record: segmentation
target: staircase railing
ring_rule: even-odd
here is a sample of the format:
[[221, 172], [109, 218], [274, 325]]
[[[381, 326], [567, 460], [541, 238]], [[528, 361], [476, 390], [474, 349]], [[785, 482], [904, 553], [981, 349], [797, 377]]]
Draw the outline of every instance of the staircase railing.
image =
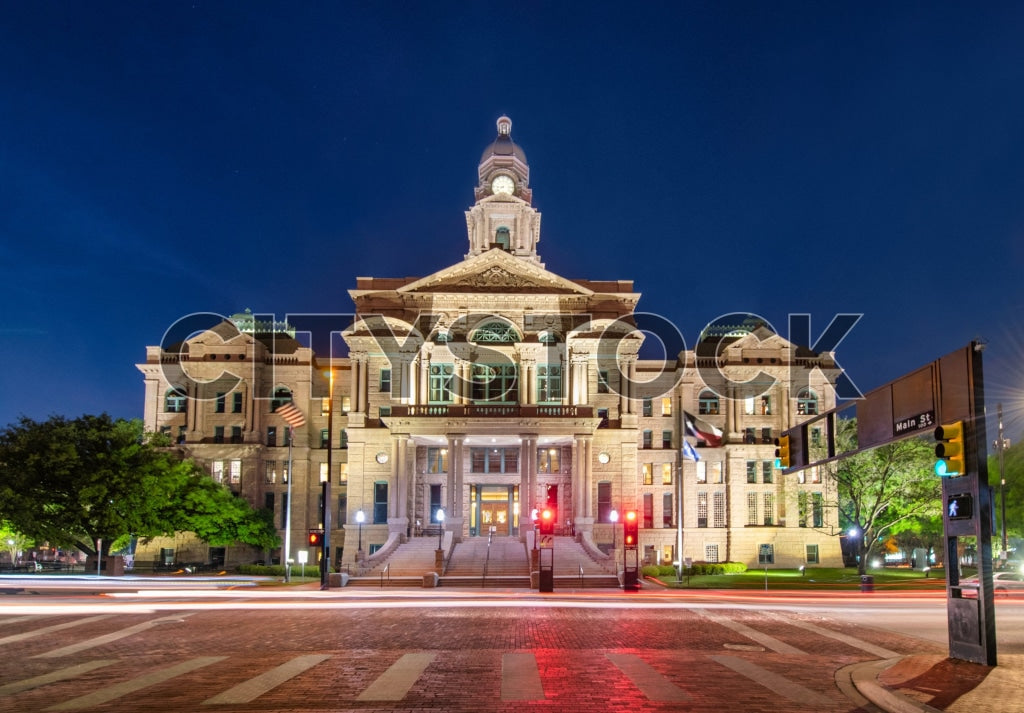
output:
[[380, 587], [384, 588], [385, 576], [389, 585], [390, 585], [390, 563], [388, 563], [380, 573]]

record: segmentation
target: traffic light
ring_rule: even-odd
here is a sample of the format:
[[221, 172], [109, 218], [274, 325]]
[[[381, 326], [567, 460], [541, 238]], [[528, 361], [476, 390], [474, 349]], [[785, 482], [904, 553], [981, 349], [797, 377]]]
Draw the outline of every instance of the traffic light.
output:
[[540, 512], [540, 535], [554, 535], [554, 513], [550, 508], [546, 508]]
[[638, 545], [638, 528], [639, 524], [637, 514], [635, 510], [630, 510], [625, 513], [623, 521], [624, 531], [624, 546], [627, 548], [636, 548]]
[[790, 452], [790, 435], [782, 435], [774, 440], [776, 447], [775, 453], [776, 461], [776, 467], [782, 469], [789, 468], [791, 463]]
[[962, 475], [966, 473], [964, 447], [964, 425], [961, 420], [950, 424], [941, 425], [936, 428], [934, 434], [935, 438], [938, 442], [935, 447], [935, 454], [937, 458], [935, 465], [935, 474], [941, 477], [947, 477], [957, 475]]
[[324, 531], [319, 529], [313, 529], [308, 531], [308, 545], [311, 547], [321, 547], [323, 540]]

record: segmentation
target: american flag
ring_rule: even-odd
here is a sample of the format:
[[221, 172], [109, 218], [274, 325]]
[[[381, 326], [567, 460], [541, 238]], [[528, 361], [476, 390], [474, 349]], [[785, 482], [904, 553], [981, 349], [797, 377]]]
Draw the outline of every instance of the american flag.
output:
[[274, 413], [279, 415], [293, 428], [299, 428], [305, 424], [305, 419], [303, 413], [291, 402], [279, 406]]

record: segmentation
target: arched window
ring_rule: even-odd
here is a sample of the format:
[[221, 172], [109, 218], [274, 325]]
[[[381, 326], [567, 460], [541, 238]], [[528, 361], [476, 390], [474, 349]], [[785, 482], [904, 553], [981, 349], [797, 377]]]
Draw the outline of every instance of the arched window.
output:
[[548, 330], [540, 333], [538, 339], [540, 343], [549, 345], [558, 344], [561, 340], [559, 336], [556, 332]]
[[477, 328], [473, 333], [471, 337], [471, 342], [504, 343], [508, 344], [520, 341], [519, 335], [515, 328], [506, 323], [496, 321], [494, 322], [489, 322]]
[[720, 404], [718, 395], [708, 389], [700, 393], [698, 401], [698, 413], [702, 415], [718, 415], [720, 412]]
[[797, 413], [800, 415], [816, 415], [819, 413], [818, 404], [818, 396], [814, 391], [808, 388], [803, 388], [798, 392], [797, 399]]
[[508, 228], [504, 226], [502, 226], [497, 229], [494, 242], [505, 251], [509, 251], [510, 247], [510, 232]]
[[164, 411], [168, 413], [185, 413], [187, 406], [187, 400], [183, 387], [177, 386], [168, 390], [165, 395]]
[[278, 387], [274, 390], [270, 408], [271, 412], [276, 411], [279, 407], [292, 401], [292, 392], [286, 387]]

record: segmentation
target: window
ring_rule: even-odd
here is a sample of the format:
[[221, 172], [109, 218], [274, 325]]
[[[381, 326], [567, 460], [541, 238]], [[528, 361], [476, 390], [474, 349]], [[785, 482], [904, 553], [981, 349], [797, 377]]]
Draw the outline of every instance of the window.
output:
[[226, 413], [226, 394], [223, 392], [219, 392], [216, 394], [215, 409], [215, 413]]
[[773, 444], [772, 430], [769, 426], [761, 429], [761, 444]]
[[807, 527], [808, 495], [804, 492], [800, 492], [797, 497], [798, 519], [798, 527]]
[[540, 473], [557, 473], [561, 472], [561, 448], [539, 448], [537, 454], [537, 471]]
[[762, 461], [762, 482], [766, 484], [771, 484], [773, 481], [773, 461]]
[[644, 398], [642, 401], [642, 415], [646, 417], [652, 416], [653, 412], [653, 406], [651, 398]]
[[608, 481], [600, 481], [597, 487], [598, 522], [603, 523], [610, 523], [610, 513], [612, 509], [612, 483]]
[[279, 387], [274, 390], [270, 405], [270, 411], [272, 412], [276, 411], [279, 407], [292, 401], [292, 393], [287, 387]]
[[752, 427], [748, 427], [744, 429], [744, 444], [756, 444], [756, 429]]
[[662, 430], [662, 448], [667, 449], [672, 449], [672, 430]]
[[471, 462], [471, 473], [518, 473], [518, 466], [519, 448], [470, 448]]
[[220, 444], [224, 443], [224, 426], [215, 426], [214, 431], [214, 443]]
[[342, 413], [348, 413], [351, 409], [351, 396], [343, 396], [341, 400], [342, 402]]
[[798, 392], [797, 399], [797, 413], [800, 415], [818, 415], [818, 398], [814, 391], [808, 388], [803, 388]]
[[661, 412], [662, 416], [672, 416], [672, 401], [671, 397], [661, 397]]
[[647, 449], [651, 449], [652, 445], [653, 435], [651, 430], [644, 430], [642, 433], [642, 448]]
[[697, 528], [704, 528], [708, 527], [708, 493], [702, 491], [697, 493]]
[[165, 397], [164, 408], [165, 412], [172, 413], [185, 413], [187, 401], [183, 387], [174, 387], [166, 392]]
[[454, 366], [451, 364], [432, 364], [430, 368], [429, 383], [429, 391], [428, 398], [430, 403], [451, 403], [453, 400], [453, 392], [452, 388], [454, 375]]
[[242, 427], [240, 426], [231, 426], [231, 444], [240, 444], [243, 442]]
[[241, 477], [242, 461], [239, 459], [234, 459], [230, 461], [229, 480], [230, 484], [239, 484]]
[[599, 423], [598, 428], [609, 428], [609, 417], [607, 408], [598, 408], [597, 411], [598, 418], [600, 419]]
[[391, 406], [380, 406], [378, 409], [378, 418], [381, 419], [385, 418], [390, 417], [391, 413]]
[[320, 448], [326, 448], [329, 444], [330, 438], [330, 434], [328, 429], [325, 428], [320, 430]]
[[373, 520], [373, 524], [386, 524], [388, 513], [388, 482], [374, 482], [374, 497]]
[[823, 444], [822, 439], [822, 429], [819, 427], [811, 427], [810, 430], [810, 440], [811, 446], [816, 447], [822, 447]]
[[273, 514], [275, 502], [275, 492], [266, 492], [264, 499], [264, 508]]
[[696, 483], [707, 483], [707, 462], [703, 460], [696, 462]]
[[329, 476], [328, 465], [325, 461], [319, 464], [319, 482], [324, 483], [329, 481]]
[[723, 464], [720, 460], [715, 462], [710, 462], [708, 466], [710, 473], [710, 480], [712, 483], [721, 484], [724, 482], [723, 473]]
[[714, 527], [719, 528], [726, 527], [725, 506], [725, 492], [715, 492], [713, 495], [713, 505]]
[[662, 519], [664, 528], [671, 528], [673, 525], [673, 498], [672, 493], [663, 493], [663, 517]]
[[653, 528], [653, 494], [649, 493], [643, 494], [643, 519], [642, 528], [649, 529]]
[[774, 564], [774, 546], [770, 544], [759, 544], [758, 564], [763, 565]]
[[774, 524], [774, 493], [763, 493], [764, 515], [764, 525], [769, 526]]
[[277, 461], [265, 461], [265, 484], [272, 484], [276, 482], [277, 476]]
[[541, 403], [545, 402], [560, 401], [562, 397], [562, 371], [560, 365], [548, 365], [537, 366], [537, 400]]
[[384, 393], [391, 394], [392, 382], [391, 377], [392, 373], [390, 368], [381, 368], [379, 374], [379, 392]]
[[705, 545], [705, 561], [711, 563], [715, 563], [719, 561], [719, 549], [717, 544]]
[[818, 466], [813, 466], [808, 469], [809, 473], [809, 482], [817, 484], [821, 482], [821, 473]]
[[673, 463], [662, 463], [662, 485], [671, 485], [673, 482]]
[[430, 499], [429, 522], [436, 525], [438, 521], [437, 517], [438, 511], [442, 509], [442, 486], [439, 484], [432, 484], [430, 487]]
[[642, 465], [642, 469], [643, 485], [653, 485], [653, 463], [644, 463]]
[[341, 483], [345, 483], [348, 481], [349, 463], [340, 463], [339, 466], [339, 480]]
[[243, 396], [241, 392], [236, 392], [232, 394], [233, 398], [232, 405], [232, 413], [243, 413]]
[[289, 479], [289, 469], [287, 461], [280, 461], [279, 471], [281, 474], [281, 483], [287, 483]]
[[757, 482], [757, 461], [746, 461], [746, 478], [748, 484], [752, 484]]
[[291, 444], [292, 429], [289, 427], [285, 427], [283, 431], [283, 441], [282, 446], [286, 447]]
[[510, 242], [510, 233], [509, 228], [505, 226], [502, 226], [497, 229], [495, 236], [495, 242], [502, 250], [507, 251], [509, 250]]
[[470, 337], [470, 341], [475, 342], [500, 343], [509, 344], [521, 341], [518, 333], [510, 324], [495, 321], [487, 323], [476, 329]]
[[810, 564], [818, 564], [819, 562], [818, 544], [806, 544], [806, 562]]
[[211, 463], [211, 476], [214, 481], [218, 483], [224, 483], [224, 461], [220, 460], [216, 460]]
[[517, 403], [518, 397], [517, 366], [510, 364], [493, 365], [487, 364], [473, 364], [471, 371], [471, 398], [478, 402], [490, 402]]
[[745, 415], [771, 415], [770, 401], [770, 397], [766, 395], [758, 397], [747, 397], [744, 401], [744, 411]]
[[812, 494], [813, 522], [813, 526], [816, 528], [820, 528], [824, 526], [823, 517], [823, 497], [821, 492], [816, 492]]
[[277, 441], [277, 426], [268, 426], [267, 428], [266, 445], [269, 447], [276, 447]]
[[426, 472], [431, 474], [442, 473], [446, 473], [448, 469], [447, 464], [447, 448], [427, 448], [427, 459]]
[[698, 402], [698, 413], [701, 415], [719, 415], [719, 399], [717, 395], [710, 391], [705, 390], [699, 395]]
[[747, 492], [747, 526], [754, 526], [758, 525], [757, 510], [757, 493], [753, 492]]
[[609, 374], [608, 370], [598, 370], [597, 394], [605, 394], [610, 393], [609, 378]]
[[338, 504], [337, 523], [346, 523], [347, 519], [347, 488], [342, 487], [337, 500]]
[[348, 449], [348, 438], [346, 429], [342, 429], [340, 432], [340, 438], [339, 445], [340, 449]]
[[288, 515], [289, 501], [287, 493], [281, 493], [281, 522], [280, 526], [283, 530], [288, 524]]

